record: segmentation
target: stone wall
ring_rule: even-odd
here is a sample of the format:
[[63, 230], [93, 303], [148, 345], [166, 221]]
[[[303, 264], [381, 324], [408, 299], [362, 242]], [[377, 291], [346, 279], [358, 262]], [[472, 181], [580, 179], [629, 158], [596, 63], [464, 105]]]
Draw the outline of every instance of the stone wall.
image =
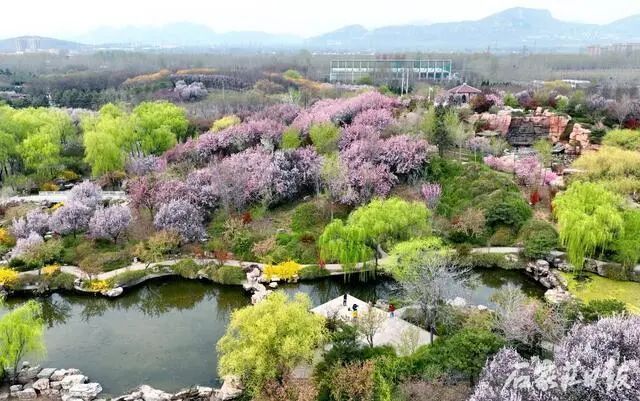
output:
[[567, 153], [577, 154], [590, 147], [589, 137], [590, 131], [579, 124], [571, 124], [571, 117], [554, 113], [548, 110], [543, 110], [539, 108], [531, 115], [523, 116], [515, 115], [511, 109], [500, 110], [497, 114], [485, 113], [472, 115], [468, 121], [473, 124], [482, 121], [486, 124], [485, 129], [499, 133], [513, 146], [531, 146], [537, 140], [541, 138], [547, 138], [553, 143], [564, 142]]

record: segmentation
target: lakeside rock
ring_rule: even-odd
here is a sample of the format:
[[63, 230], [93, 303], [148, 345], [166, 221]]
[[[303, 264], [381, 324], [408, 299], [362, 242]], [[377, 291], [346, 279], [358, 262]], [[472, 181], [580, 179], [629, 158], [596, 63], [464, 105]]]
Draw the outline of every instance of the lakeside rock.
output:
[[[101, 384], [96, 382], [89, 382], [89, 378], [77, 369], [65, 369], [47, 368], [43, 369], [38, 366], [31, 367], [26, 361], [18, 374], [26, 383], [10, 385], [7, 392], [0, 392], [0, 401], [9, 400], [78, 401], [107, 401], [97, 398], [103, 391]], [[152, 387], [148, 385], [141, 385], [130, 393], [109, 399], [113, 401], [214, 401], [231, 400], [240, 396], [243, 390], [237, 377], [227, 377], [224, 382], [222, 388], [218, 390], [204, 386], [195, 386], [172, 394]]]

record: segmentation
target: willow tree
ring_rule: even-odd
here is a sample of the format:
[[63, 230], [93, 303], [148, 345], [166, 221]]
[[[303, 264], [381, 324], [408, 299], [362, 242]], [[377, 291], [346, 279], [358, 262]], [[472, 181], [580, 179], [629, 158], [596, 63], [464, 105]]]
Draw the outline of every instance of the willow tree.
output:
[[311, 302], [307, 295], [298, 293], [292, 301], [282, 292], [271, 293], [266, 299], [253, 306], [248, 306], [233, 312], [226, 334], [218, 341], [217, 348], [220, 354], [219, 363], [219, 376], [237, 375], [249, 393], [254, 396], [261, 390], [264, 384], [271, 380], [284, 380], [301, 362], [311, 362], [315, 351], [325, 339], [325, 322], [323, 317], [310, 312]]
[[41, 305], [34, 301], [30, 301], [6, 314], [0, 320], [0, 368], [2, 368], [1, 374], [9, 368], [14, 374], [14, 381], [17, 375], [19, 362], [27, 355], [38, 355], [44, 353], [45, 349], [43, 338], [43, 328], [44, 324], [41, 318]]
[[345, 223], [339, 220], [335, 220], [327, 226], [318, 240], [322, 258], [326, 260], [335, 260], [348, 265], [361, 261], [366, 261], [368, 257], [374, 256], [377, 267], [378, 256], [382, 253], [382, 247], [389, 245], [393, 242], [428, 235], [430, 231], [429, 217], [430, 213], [426, 206], [421, 202], [408, 202], [399, 198], [391, 198], [386, 200], [376, 199], [352, 212]]
[[623, 229], [623, 217], [621, 209], [622, 199], [621, 197], [607, 190], [600, 184], [585, 182], [576, 182], [571, 184], [567, 191], [557, 196], [554, 202], [554, 213], [557, 219], [561, 244], [566, 248], [568, 261], [574, 266], [575, 270], [579, 273], [583, 267], [585, 259], [594, 256], [597, 251], [605, 249]]

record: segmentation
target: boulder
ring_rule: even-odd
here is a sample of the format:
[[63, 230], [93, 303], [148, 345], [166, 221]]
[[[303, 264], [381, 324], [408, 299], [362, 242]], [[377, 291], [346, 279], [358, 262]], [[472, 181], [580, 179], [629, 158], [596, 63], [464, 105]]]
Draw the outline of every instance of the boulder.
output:
[[65, 377], [61, 380], [61, 385], [62, 389], [67, 390], [68, 390], [72, 387], [77, 384], [82, 384], [87, 382], [88, 378], [85, 376], [81, 374], [75, 374], [73, 375], [69, 375]]
[[122, 287], [117, 287], [102, 292], [102, 295], [112, 298], [114, 298], [120, 296], [124, 291]]
[[463, 298], [461, 297], [457, 297], [455, 298], [447, 301], [448, 304], [454, 307], [458, 307], [461, 308], [466, 306], [467, 305], [467, 301]]
[[165, 392], [151, 387], [147, 385], [143, 385], [138, 388], [138, 391], [142, 393], [142, 399], [145, 401], [169, 401], [171, 398], [171, 394]]
[[40, 395], [51, 398], [56, 398], [54, 399], [60, 398], [60, 390], [56, 389], [48, 388], [50, 389], [43, 390]]
[[211, 399], [213, 401], [226, 401], [235, 399], [242, 395], [243, 389], [240, 380], [237, 376], [225, 376], [223, 384], [220, 389], [214, 391], [214, 393]]
[[198, 393], [198, 396], [202, 398], [210, 398], [213, 393], [213, 388], [204, 386], [196, 386], [196, 389]]
[[40, 379], [50, 379], [56, 370], [55, 368], [44, 368], [38, 373], [37, 377]]
[[64, 377], [68, 375], [69, 373], [67, 370], [63, 369], [58, 369], [53, 372], [49, 378], [52, 381], [61, 381]]
[[571, 295], [566, 291], [560, 288], [554, 288], [546, 291], [544, 295], [546, 301], [552, 304], [559, 304], [571, 300]]
[[23, 390], [23, 386], [19, 384], [15, 384], [17, 385], [11, 385], [9, 389], [11, 396], [15, 396], [15, 392], [16, 393], [20, 391]]
[[18, 374], [17, 381], [22, 384], [25, 384], [32, 381], [37, 378], [37, 376], [41, 369], [39, 366], [33, 366], [35, 367], [23, 368]]
[[36, 391], [32, 388], [28, 388], [30, 389], [25, 389], [21, 391], [14, 393], [14, 396], [18, 398], [20, 400], [32, 400], [37, 398], [37, 395]]
[[7, 401], [9, 398], [9, 393], [5, 392], [0, 392], [0, 401]]
[[60, 390], [62, 387], [62, 382], [60, 381], [50, 381], [50, 388], [53, 389]]
[[487, 311], [489, 308], [487, 306], [483, 305], [477, 305], [477, 309], [480, 311]]
[[68, 390], [68, 395], [74, 398], [79, 398], [85, 401], [90, 401], [94, 399], [102, 390], [102, 386], [98, 383], [81, 383], [75, 384]]
[[41, 391], [49, 389], [50, 385], [49, 379], [43, 378], [41, 378], [34, 382], [32, 386], [35, 390]]

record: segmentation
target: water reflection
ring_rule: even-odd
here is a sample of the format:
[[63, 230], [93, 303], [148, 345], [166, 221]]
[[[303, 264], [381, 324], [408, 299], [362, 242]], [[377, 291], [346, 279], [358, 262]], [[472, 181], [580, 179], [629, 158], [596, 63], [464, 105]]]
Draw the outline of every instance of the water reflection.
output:
[[[117, 395], [144, 383], [169, 391], [174, 391], [193, 384], [218, 385], [216, 372], [217, 360], [215, 344], [224, 333], [232, 311], [249, 304], [249, 298], [239, 287], [225, 287], [197, 281], [171, 279], [151, 282], [144, 286], [128, 291], [121, 297], [116, 299], [70, 294], [52, 294], [42, 299], [46, 325], [45, 338], [48, 354], [41, 364], [52, 367], [77, 367], [93, 378], [101, 382], [107, 394]], [[299, 291], [308, 294], [315, 306], [348, 292], [365, 301], [396, 298], [400, 295], [397, 283], [387, 280], [346, 282], [340, 277], [284, 286], [280, 289], [292, 295]], [[526, 293], [540, 296], [541, 290], [516, 272], [489, 272], [478, 272], [479, 285], [470, 291], [471, 302], [491, 306], [490, 297], [497, 289], [509, 282], [520, 285]], [[25, 299], [11, 298], [8, 307], [23, 303]]]

